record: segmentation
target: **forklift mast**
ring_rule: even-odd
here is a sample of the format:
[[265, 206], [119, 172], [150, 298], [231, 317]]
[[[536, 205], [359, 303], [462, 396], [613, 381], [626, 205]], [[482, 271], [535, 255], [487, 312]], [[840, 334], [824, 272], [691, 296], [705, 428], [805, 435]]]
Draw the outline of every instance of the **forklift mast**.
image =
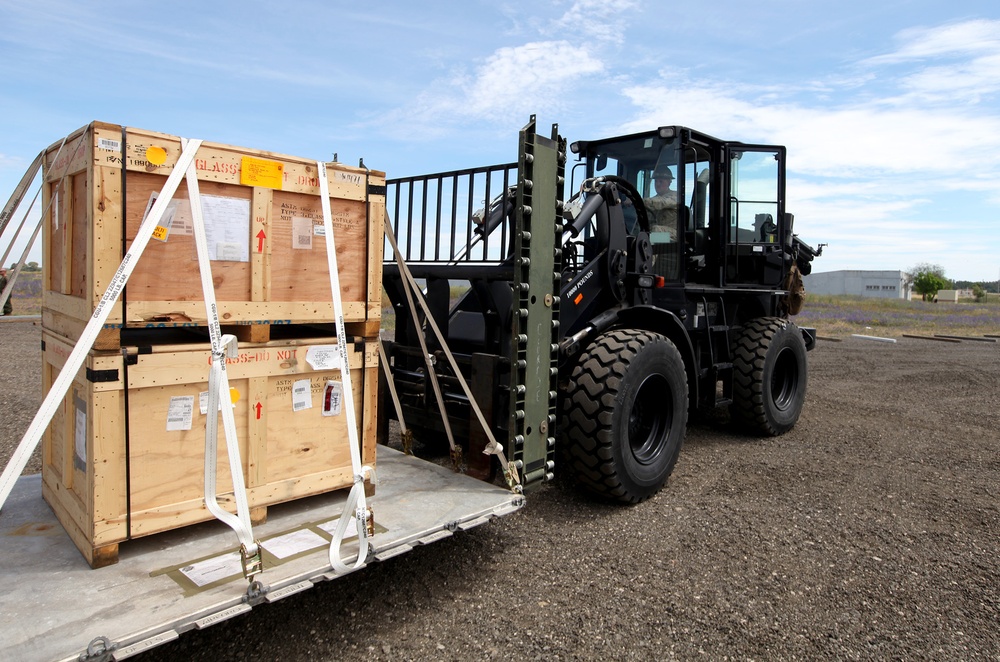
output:
[[[494, 421], [493, 433], [521, 474], [525, 490], [552, 478], [558, 371], [560, 243], [566, 145], [554, 124], [549, 138], [537, 134], [534, 115], [520, 133], [518, 163], [388, 181], [387, 203], [399, 247], [415, 278], [425, 280], [425, 296], [434, 317], [467, 375], [474, 397], [487, 419]], [[423, 315], [407, 308], [397, 265], [387, 256], [383, 274], [384, 285], [396, 312], [395, 342], [385, 344], [395, 382], [411, 429], [440, 432], [430, 389], [426, 387], [424, 359], [415, 352], [415, 334], [423, 332]], [[468, 440], [467, 472], [483, 479], [491, 475], [490, 458], [481, 453], [488, 441], [466, 398], [444, 369], [439, 377], [445, 390], [451, 426], [457, 436]], [[451, 287], [465, 288], [469, 288], [457, 303], [451, 302]]]

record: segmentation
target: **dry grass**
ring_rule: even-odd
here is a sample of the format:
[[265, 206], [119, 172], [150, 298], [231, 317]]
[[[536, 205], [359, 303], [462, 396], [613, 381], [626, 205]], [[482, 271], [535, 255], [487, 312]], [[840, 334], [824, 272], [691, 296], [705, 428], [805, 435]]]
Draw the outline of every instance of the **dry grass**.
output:
[[826, 296], [810, 295], [802, 312], [794, 321], [801, 326], [815, 327], [820, 335], [833, 336], [860, 334], [890, 337], [898, 337], [905, 333], [929, 335], [942, 334], [977, 336], [1000, 333], [1000, 306], [997, 302], [979, 303], [970, 300], [957, 303], [936, 303], [890, 299], [875, 299], [841, 296]]
[[[1000, 334], [1000, 296], [994, 295], [983, 304], [964, 300], [958, 303], [932, 303], [891, 299], [878, 299], [842, 296], [809, 295], [802, 313], [794, 320], [801, 326], [815, 327], [821, 336], [845, 336], [853, 333], [899, 338], [903, 333], [969, 335]], [[22, 273], [14, 289], [14, 315], [39, 315], [41, 310], [41, 273]], [[383, 330], [394, 330], [395, 316], [387, 296], [383, 293]], [[455, 286], [451, 291], [453, 302], [468, 286]]]
[[[891, 337], [899, 337], [906, 333], [927, 335], [940, 334], [979, 336], [987, 334], [1000, 334], [1000, 299], [990, 299], [987, 304], [964, 301], [957, 303], [930, 303], [889, 299], [872, 299], [856, 297], [810, 295], [802, 312], [794, 319], [799, 326], [815, 327], [820, 335], [838, 337], [858, 334]], [[387, 302], [382, 319], [384, 330], [394, 330], [395, 317]], [[460, 292], [455, 291], [463, 288], [453, 288], [453, 298]]]

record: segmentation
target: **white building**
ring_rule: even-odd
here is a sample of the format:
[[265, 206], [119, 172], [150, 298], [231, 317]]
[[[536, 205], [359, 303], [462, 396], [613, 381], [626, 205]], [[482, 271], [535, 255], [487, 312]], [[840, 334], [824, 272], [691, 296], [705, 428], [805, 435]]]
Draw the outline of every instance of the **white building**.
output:
[[804, 277], [804, 284], [807, 292], [816, 294], [833, 295], [850, 295], [866, 297], [910, 299], [910, 287], [907, 273], [900, 271], [881, 271], [841, 270], [828, 272], [814, 273]]

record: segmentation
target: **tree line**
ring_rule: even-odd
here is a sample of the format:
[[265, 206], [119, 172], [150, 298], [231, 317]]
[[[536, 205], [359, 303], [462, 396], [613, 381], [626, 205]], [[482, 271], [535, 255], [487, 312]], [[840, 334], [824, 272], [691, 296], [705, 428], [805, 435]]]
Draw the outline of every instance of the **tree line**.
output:
[[977, 282], [967, 281], [952, 281], [946, 278], [944, 268], [939, 265], [927, 263], [920, 263], [908, 270], [909, 278], [908, 282], [914, 291], [921, 296], [924, 301], [933, 301], [941, 289], [971, 289], [976, 302], [985, 302], [990, 286], [1000, 293], [1000, 281], [996, 282], [982, 281]]

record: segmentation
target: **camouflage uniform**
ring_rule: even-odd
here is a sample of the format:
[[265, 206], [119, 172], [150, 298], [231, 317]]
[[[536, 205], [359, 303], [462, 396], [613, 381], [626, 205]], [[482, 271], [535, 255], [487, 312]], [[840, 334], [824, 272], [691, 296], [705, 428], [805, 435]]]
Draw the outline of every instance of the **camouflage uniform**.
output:
[[654, 196], [643, 201], [649, 216], [650, 232], [668, 232], [671, 242], [677, 242], [677, 221], [678, 217], [677, 208], [677, 193], [669, 190], [666, 194]]

